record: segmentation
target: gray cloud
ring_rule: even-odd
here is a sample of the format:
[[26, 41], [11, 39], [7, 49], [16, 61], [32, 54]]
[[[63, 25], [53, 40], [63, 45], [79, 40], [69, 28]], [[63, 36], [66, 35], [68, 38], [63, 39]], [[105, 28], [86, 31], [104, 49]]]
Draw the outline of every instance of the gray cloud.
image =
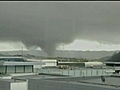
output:
[[21, 41], [28, 48], [32, 46], [37, 46], [41, 47], [43, 51], [44, 51], [49, 55], [54, 55], [54, 51], [56, 47], [62, 43], [66, 44], [70, 44], [71, 43], [76, 39], [81, 39], [97, 41], [99, 42], [113, 44], [120, 44], [119, 37], [120, 39], [120, 3], [118, 2], [0, 2], [0, 40], [3, 41]]

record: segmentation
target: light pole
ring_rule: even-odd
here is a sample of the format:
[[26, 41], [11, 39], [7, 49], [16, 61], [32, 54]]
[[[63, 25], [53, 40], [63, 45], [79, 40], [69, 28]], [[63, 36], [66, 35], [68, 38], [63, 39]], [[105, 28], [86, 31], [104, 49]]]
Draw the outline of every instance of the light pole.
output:
[[21, 47], [21, 56], [23, 56], [23, 44]]

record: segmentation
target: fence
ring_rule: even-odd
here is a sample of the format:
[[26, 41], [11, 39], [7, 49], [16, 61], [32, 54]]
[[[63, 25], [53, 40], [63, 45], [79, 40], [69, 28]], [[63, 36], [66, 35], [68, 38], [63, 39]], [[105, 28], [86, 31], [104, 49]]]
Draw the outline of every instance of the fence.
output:
[[63, 75], [76, 76], [95, 76], [108, 75], [112, 75], [114, 71], [113, 69], [94, 69], [84, 68], [80, 68], [78, 69], [71, 69], [73, 70], [69, 69], [38, 69], [40, 70], [36, 72], [40, 73], [51, 74], [58, 74]]

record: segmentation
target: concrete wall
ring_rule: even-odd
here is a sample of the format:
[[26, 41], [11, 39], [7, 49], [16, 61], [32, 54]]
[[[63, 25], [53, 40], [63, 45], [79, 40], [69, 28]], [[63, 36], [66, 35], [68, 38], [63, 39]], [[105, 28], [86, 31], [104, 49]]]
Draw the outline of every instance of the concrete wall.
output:
[[10, 82], [8, 82], [0, 80], [0, 90], [10, 90]]
[[43, 65], [34, 65], [34, 69], [39, 68], [43, 67], [41, 66]]
[[[18, 66], [17, 65], [15, 69], [15, 66], [7, 66], [5, 70], [5, 66], [0, 66], [0, 73], [3, 73], [1, 72], [5, 73], [5, 72], [9, 74], [14, 73], [15, 73], [16, 70], [16, 73], [23, 73], [24, 71], [24, 66], [22, 65]], [[30, 72], [31, 74], [32, 70], [32, 65], [26, 65], [25, 68], [25, 73], [29, 73]]]
[[17, 66], [16, 69], [16, 73], [23, 72], [24, 68], [23, 66]]
[[99, 66], [104, 64], [101, 62], [85, 62], [85, 67], [92, 66]]
[[43, 67], [48, 66], [57, 66], [57, 60], [53, 60], [45, 59], [41, 61], [45, 63], [46, 64], [41, 66]]
[[102, 87], [98, 87], [94, 85], [95, 86], [90, 85], [92, 86], [88, 85], [83, 84], [85, 85], [79, 84], [75, 84], [74, 82], [74, 84], [67, 82], [69, 83], [61, 82], [57, 82], [46, 80], [28, 80], [28, 90], [119, 90], [115, 88], [108, 88]]
[[26, 66], [25, 67], [25, 72], [27, 73], [32, 72], [32, 66], [28, 66], [30, 65]]
[[[11, 89], [9, 90], [27, 90], [27, 82], [14, 82], [16, 83], [11, 83]], [[1, 89], [0, 88], [0, 90], [1, 90]]]
[[27, 87], [27, 85], [28, 87], [27, 82], [12, 82], [0, 80], [0, 90], [28, 90]]
[[15, 71], [15, 66], [7, 66], [7, 73], [14, 73]]
[[11, 79], [11, 76], [3, 76], [1, 77], [0, 78], [1, 79]]
[[85, 67], [85, 63], [83, 62], [58, 62], [58, 65], [63, 65], [74, 66]]
[[40, 62], [44, 62], [46, 64], [44, 65], [34, 65], [35, 70], [37, 68], [39, 68], [47, 66], [57, 66], [57, 62], [56, 64], [57, 60], [55, 59], [42, 59], [44, 60], [38, 59], [26, 59], [29, 61]]
[[36, 75], [36, 73], [16, 73], [12, 74], [9, 74], [13, 77], [15, 76], [19, 76], [32, 75]]
[[0, 66], [0, 73], [4, 73], [5, 71], [5, 66]]

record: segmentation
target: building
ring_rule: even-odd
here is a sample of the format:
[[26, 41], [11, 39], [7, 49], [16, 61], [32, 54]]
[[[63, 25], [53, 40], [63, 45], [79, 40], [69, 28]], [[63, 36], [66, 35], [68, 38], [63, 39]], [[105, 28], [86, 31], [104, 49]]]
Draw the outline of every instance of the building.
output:
[[103, 63], [101, 62], [96, 62], [98, 61], [94, 62], [85, 62], [85, 67], [102, 67], [103, 65]]
[[0, 61], [11, 61], [18, 62], [22, 62], [27, 61], [27, 59], [23, 57], [0, 57]]
[[21, 57], [0, 57], [0, 73], [3, 74], [19, 73], [33, 73], [34, 71], [34, 65], [43, 65], [46, 63], [40, 62], [31, 62], [26, 60], [25, 58]]
[[50, 67], [49, 68], [53, 67], [57, 67], [57, 60], [55, 59], [27, 59], [28, 61], [41, 62], [46, 64], [42, 65], [35, 65], [34, 69], [35, 68], [44, 67], [42, 68], [46, 67]]
[[[120, 76], [120, 75], [116, 74], [118, 75], [104, 75], [105, 79], [105, 83], [104, 81], [103, 83], [100, 76], [85, 76], [79, 77], [81, 76], [74, 77], [66, 75], [54, 74], [48, 74], [38, 73], [40, 74], [29, 75], [29, 74], [27, 75], [13, 76], [9, 79], [5, 78], [7, 79], [0, 79], [0, 90], [119, 90], [120, 88], [120, 84], [119, 86], [120, 80], [118, 79]], [[3, 77], [5, 77], [4, 75]]]
[[101, 62], [58, 62], [58, 65], [63, 65], [72, 66], [85, 67], [89, 67], [100, 66], [101, 65], [102, 67], [103, 63]]
[[[0, 66], [1, 66], [1, 72], [2, 70], [4, 71], [2, 73], [4, 73], [5, 75], [2, 74], [0, 75], [0, 90], [119, 90], [120, 89], [120, 85], [119, 84], [120, 83], [120, 80], [118, 79], [120, 76], [119, 75], [104, 75], [105, 77], [106, 82], [103, 83], [100, 77], [100, 76], [85, 76], [84, 74], [83, 76], [69, 76], [69, 75], [60, 75], [60, 74], [45, 74], [45, 73], [36, 73], [34, 72], [34, 74], [31, 74], [31, 71], [34, 69], [34, 65], [39, 65], [40, 64], [41, 65], [46, 64], [42, 62], [36, 62], [36, 61], [33, 62], [32, 61], [27, 61], [26, 59], [25, 61], [21, 61], [20, 60], [18, 62], [12, 61], [9, 60], [9, 61], [2, 60], [0, 61]], [[23, 66], [27, 67], [27, 66], [31, 66], [32, 68], [28, 68], [24, 71], [25, 68]], [[15, 70], [21, 71], [21, 73], [18, 72], [15, 72]], [[25, 72], [25, 71], [29, 71], [30, 70], [30, 72], [28, 72], [29, 73]], [[13, 70], [13, 72], [9, 72]], [[7, 66], [7, 69], [5, 68]], [[7, 75], [7, 74], [10, 74], [10, 75]], [[15, 67], [17, 67], [16, 69]], [[56, 70], [58, 70], [57, 68]], [[12, 75], [10, 73], [12, 73]]]
[[0, 79], [0, 90], [28, 90], [27, 87], [27, 83], [28, 82], [19, 80], [7, 79]]
[[120, 68], [120, 62], [105, 62], [106, 66], [114, 66], [118, 67], [119, 66]]
[[115, 73], [119, 73], [120, 71], [120, 62], [103, 62], [107, 65], [105, 66], [113, 67], [115, 71]]

